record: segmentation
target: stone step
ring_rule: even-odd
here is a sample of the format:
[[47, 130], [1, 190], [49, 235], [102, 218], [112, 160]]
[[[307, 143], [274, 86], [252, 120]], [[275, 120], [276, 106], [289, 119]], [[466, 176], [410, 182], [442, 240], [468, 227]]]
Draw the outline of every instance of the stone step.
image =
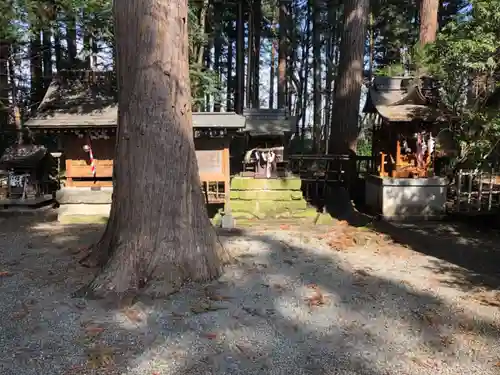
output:
[[243, 177], [237, 176], [232, 178], [230, 186], [231, 190], [237, 191], [246, 190], [286, 190], [299, 191], [301, 190], [302, 182], [300, 178], [293, 177], [293, 178], [264, 179], [259, 179], [248, 177]]

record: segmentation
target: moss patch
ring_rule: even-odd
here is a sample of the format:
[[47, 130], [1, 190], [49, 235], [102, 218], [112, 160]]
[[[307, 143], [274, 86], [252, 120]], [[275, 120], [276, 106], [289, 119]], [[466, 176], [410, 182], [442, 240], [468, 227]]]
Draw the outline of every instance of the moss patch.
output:
[[242, 190], [291, 190], [296, 191], [301, 189], [302, 181], [298, 178], [269, 179], [257, 179], [249, 177], [235, 177], [231, 180], [231, 184], [230, 186], [231, 190], [241, 191]]
[[231, 209], [234, 216], [237, 213], [246, 213], [258, 218], [276, 217], [287, 212], [292, 213], [296, 211], [305, 210], [307, 207], [307, 203], [303, 200], [276, 201], [270, 200], [250, 200], [246, 201], [242, 200], [231, 201]]

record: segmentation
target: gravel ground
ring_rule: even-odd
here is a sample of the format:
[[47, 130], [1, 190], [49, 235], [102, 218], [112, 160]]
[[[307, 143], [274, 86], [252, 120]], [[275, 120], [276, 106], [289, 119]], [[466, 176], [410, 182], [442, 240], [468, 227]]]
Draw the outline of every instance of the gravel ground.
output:
[[[454, 287], [441, 267], [443, 262], [388, 241], [381, 236], [362, 229], [356, 231], [356, 239], [348, 249], [331, 242], [341, 237], [342, 225], [309, 227], [288, 225], [250, 228], [243, 233], [222, 236], [223, 241], [237, 256], [237, 260], [219, 280], [208, 285], [186, 286], [181, 292], [161, 301], [142, 301], [125, 310], [105, 308], [101, 303], [70, 298], [69, 294], [90, 279], [90, 271], [76, 265], [76, 252], [99, 238], [101, 228], [63, 226], [52, 223], [33, 223], [26, 219], [5, 219], [0, 225], [0, 357], [1, 375], [104, 374], [148, 375], [179, 374], [360, 374], [375, 375], [500, 374], [500, 316], [494, 290], [478, 290]], [[456, 278], [458, 267], [447, 265], [452, 270]]]

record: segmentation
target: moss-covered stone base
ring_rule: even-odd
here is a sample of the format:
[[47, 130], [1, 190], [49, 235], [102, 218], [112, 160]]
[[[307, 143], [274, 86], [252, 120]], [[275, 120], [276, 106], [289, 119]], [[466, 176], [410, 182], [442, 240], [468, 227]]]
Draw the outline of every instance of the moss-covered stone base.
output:
[[258, 179], [247, 177], [234, 177], [231, 182], [230, 203], [233, 218], [243, 220], [292, 218], [316, 220], [324, 216], [317, 213], [315, 209], [309, 208], [303, 196], [301, 189], [302, 181], [298, 178], [291, 177], [278, 179]]
[[[301, 180], [297, 178], [267, 179], [258, 179], [242, 177], [234, 177], [231, 182], [230, 203], [231, 213], [237, 224], [243, 222], [264, 219], [295, 219], [306, 222], [320, 224], [329, 224], [334, 221], [329, 215], [320, 213], [314, 208], [308, 207], [307, 203], [303, 197], [301, 189]], [[107, 218], [99, 215], [70, 215], [59, 221], [69, 223], [101, 223], [106, 222]], [[212, 224], [220, 227], [224, 213], [222, 209], [211, 217]]]

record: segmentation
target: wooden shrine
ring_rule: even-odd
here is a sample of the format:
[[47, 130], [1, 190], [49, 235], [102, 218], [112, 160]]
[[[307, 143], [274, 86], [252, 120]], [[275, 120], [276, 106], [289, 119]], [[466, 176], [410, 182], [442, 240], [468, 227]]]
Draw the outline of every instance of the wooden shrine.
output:
[[[65, 171], [63, 194], [58, 194], [62, 203], [90, 203], [109, 204], [111, 199], [113, 160], [116, 140], [117, 110], [116, 90], [113, 84], [112, 73], [96, 72], [65, 72], [52, 82], [35, 116], [28, 120], [25, 125], [33, 132], [55, 133], [58, 140], [58, 146]], [[193, 113], [193, 126], [200, 176], [208, 203], [227, 203], [229, 196], [229, 147], [232, 136], [245, 127], [245, 117], [233, 113]], [[101, 192], [95, 194], [88, 192]]]
[[433, 164], [436, 153], [437, 137], [441, 129], [449, 126], [452, 117], [439, 101], [438, 87], [434, 81], [428, 78], [417, 80], [407, 77], [376, 77], [369, 92], [364, 112], [374, 116], [373, 123], [372, 150], [379, 177], [411, 178], [428, 177], [433, 176]]
[[55, 160], [45, 147], [26, 142], [26, 143], [17, 144], [7, 148], [0, 158], [0, 205], [5, 208], [11, 206], [37, 206], [51, 201], [58, 187], [57, 169]]
[[242, 175], [247, 177], [264, 178], [286, 177], [287, 149], [291, 136], [295, 130], [295, 117], [288, 115], [286, 109], [244, 109], [243, 114], [246, 120], [245, 128], [244, 132], [245, 136]]
[[444, 106], [440, 103], [437, 83], [429, 78], [416, 79], [408, 77], [376, 77], [369, 91], [364, 111], [370, 116], [374, 124], [372, 139], [372, 154], [375, 160], [376, 175], [368, 176], [366, 183], [366, 202], [387, 218], [430, 217], [443, 214], [446, 200], [446, 180], [434, 175], [435, 159], [438, 153], [438, 136], [441, 130], [449, 126], [453, 118]]

